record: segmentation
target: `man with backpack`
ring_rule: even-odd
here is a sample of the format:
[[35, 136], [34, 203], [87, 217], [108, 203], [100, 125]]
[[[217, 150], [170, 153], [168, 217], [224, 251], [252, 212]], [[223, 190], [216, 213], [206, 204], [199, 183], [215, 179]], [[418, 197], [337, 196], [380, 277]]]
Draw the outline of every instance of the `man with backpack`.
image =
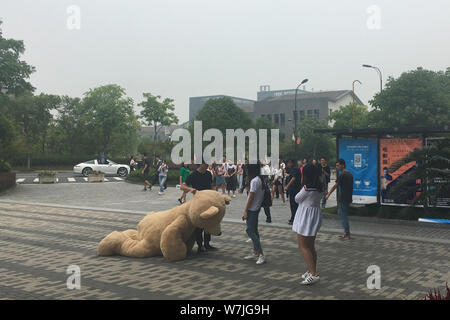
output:
[[272, 205], [272, 200], [270, 190], [270, 185], [269, 187], [270, 181], [269, 177], [270, 173], [270, 170], [268, 165], [261, 165], [261, 177], [263, 181], [264, 193], [264, 198], [261, 206], [264, 210], [266, 216], [266, 220], [267, 224], [272, 222], [271, 217], [271, 213], [270, 208]]

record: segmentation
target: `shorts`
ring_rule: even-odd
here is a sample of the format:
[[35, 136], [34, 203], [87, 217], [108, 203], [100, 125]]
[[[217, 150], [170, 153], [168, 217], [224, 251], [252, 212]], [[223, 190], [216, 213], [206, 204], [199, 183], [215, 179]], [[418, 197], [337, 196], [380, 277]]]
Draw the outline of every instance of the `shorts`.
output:
[[282, 186], [282, 182], [280, 180], [280, 178], [274, 182], [274, 185], [277, 186]]
[[149, 172], [147, 171], [146, 173], [144, 170], [143, 175], [143, 180], [144, 182], [149, 180]]

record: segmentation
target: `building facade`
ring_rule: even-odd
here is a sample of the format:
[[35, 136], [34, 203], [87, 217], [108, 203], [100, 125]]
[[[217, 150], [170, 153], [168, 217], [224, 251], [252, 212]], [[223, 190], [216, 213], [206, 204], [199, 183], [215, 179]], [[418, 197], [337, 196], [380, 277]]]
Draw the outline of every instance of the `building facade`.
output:
[[[294, 119], [296, 119], [297, 127], [301, 126], [301, 122], [308, 117], [312, 117], [324, 121], [328, 121], [328, 117], [332, 111], [339, 109], [339, 107], [352, 103], [353, 99], [353, 94], [351, 90], [336, 90], [338, 91], [301, 92], [297, 94], [296, 113], [295, 110], [295, 94], [283, 94], [277, 95], [255, 102], [253, 113], [253, 118], [256, 119], [261, 117], [265, 117], [280, 129], [280, 139], [292, 136], [294, 129]], [[355, 96], [355, 102], [358, 104], [363, 104], [359, 98]], [[333, 123], [329, 122], [330, 126]]]

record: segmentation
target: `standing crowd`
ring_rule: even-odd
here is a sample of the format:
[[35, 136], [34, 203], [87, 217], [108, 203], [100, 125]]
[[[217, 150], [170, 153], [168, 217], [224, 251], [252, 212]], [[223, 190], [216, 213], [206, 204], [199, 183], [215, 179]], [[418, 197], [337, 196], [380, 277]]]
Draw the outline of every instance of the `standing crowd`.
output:
[[[180, 168], [179, 181], [182, 193], [178, 200], [181, 205], [186, 201], [187, 192], [194, 193], [203, 190], [215, 190], [236, 198], [236, 192], [243, 193], [246, 189], [247, 199], [243, 212], [242, 220], [246, 221], [247, 228], [246, 232], [253, 244], [253, 251], [243, 258], [248, 260], [255, 259], [257, 265], [263, 264], [267, 261], [262, 248], [258, 226], [259, 211], [263, 208], [267, 223], [272, 223], [270, 207], [275, 198], [281, 198], [284, 205], [288, 200], [291, 215], [288, 222], [297, 234], [298, 247], [304, 259], [307, 269], [301, 276], [301, 284], [308, 285], [318, 282], [320, 278], [317, 269], [317, 253], [315, 247], [315, 240], [322, 223], [322, 208], [325, 208], [327, 200], [334, 191], [338, 190], [337, 200], [338, 214], [345, 232], [340, 238], [350, 238], [350, 225], [347, 217], [349, 206], [352, 201], [353, 185], [353, 176], [346, 168], [344, 159], [338, 159], [336, 163], [337, 174], [335, 183], [329, 191], [328, 186], [331, 180], [331, 171], [324, 156], [318, 161], [314, 160], [309, 163], [306, 159], [298, 160], [291, 159], [286, 162], [280, 160], [277, 169], [269, 163], [249, 164], [247, 159], [242, 163], [235, 164], [224, 156], [221, 162], [209, 164], [201, 163], [193, 172], [183, 163]], [[142, 173], [144, 178], [144, 191], [159, 182], [160, 189], [159, 194], [163, 195], [167, 185], [167, 177], [168, 167], [165, 161], [156, 156], [152, 164], [144, 153]], [[211, 237], [205, 230], [197, 228], [195, 232], [198, 254], [217, 249], [210, 245]], [[133, 156], [130, 162], [130, 166], [137, 167]], [[153, 176], [149, 177], [150, 168], [155, 168]]]

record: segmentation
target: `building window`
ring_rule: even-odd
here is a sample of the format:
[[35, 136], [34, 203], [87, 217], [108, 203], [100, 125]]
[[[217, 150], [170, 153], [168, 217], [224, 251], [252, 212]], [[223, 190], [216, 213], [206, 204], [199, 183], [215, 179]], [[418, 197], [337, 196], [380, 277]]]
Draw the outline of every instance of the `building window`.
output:
[[273, 115], [274, 117], [274, 123], [277, 125], [279, 125], [279, 114], [275, 114]]
[[305, 118], [305, 113], [302, 109], [302, 111], [300, 111], [300, 121], [303, 121]]
[[307, 115], [308, 117], [313, 115], [313, 110], [307, 110]]
[[273, 115], [269, 114], [268, 113], [267, 118], [271, 123], [272, 121], [272, 116]]
[[298, 120], [298, 111], [294, 111], [293, 114], [294, 118], [294, 122], [297, 122]]
[[283, 127], [285, 126], [285, 114], [283, 113], [284, 114], [280, 114], [280, 126]]
[[319, 109], [315, 109], [314, 111], [314, 115], [316, 119], [319, 119], [320, 117], [320, 110]]

